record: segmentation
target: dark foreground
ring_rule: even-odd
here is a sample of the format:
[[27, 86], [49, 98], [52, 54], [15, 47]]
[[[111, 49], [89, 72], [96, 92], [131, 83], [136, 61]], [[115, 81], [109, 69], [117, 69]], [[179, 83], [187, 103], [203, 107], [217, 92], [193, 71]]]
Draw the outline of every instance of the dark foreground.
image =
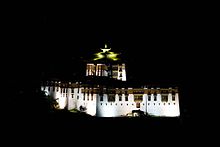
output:
[[[5, 136], [12, 138], [22, 137], [23, 139], [32, 140], [36, 141], [36, 139], [40, 142], [45, 141], [53, 143], [62, 141], [64, 143], [68, 143], [76, 141], [80, 139], [85, 139], [80, 143], [85, 143], [92, 140], [91, 144], [100, 140], [104, 140], [109, 141], [113, 143], [112, 141], [122, 141], [126, 142], [130, 141], [134, 143], [134, 142], [138, 141], [138, 143], [149, 141], [156, 141], [156, 143], [159, 138], [159, 142], [169, 140], [174, 141], [188, 138], [188, 140], [192, 139], [191, 137], [195, 132], [191, 124], [182, 118], [169, 118], [147, 117], [138, 117], [128, 118], [124, 117], [116, 118], [104, 118], [92, 117], [85, 114], [81, 114], [65, 112], [58, 112], [45, 115], [27, 115], [23, 116], [15, 113], [9, 117], [8, 115], [5, 120]], [[186, 133], [189, 135], [184, 136]]]

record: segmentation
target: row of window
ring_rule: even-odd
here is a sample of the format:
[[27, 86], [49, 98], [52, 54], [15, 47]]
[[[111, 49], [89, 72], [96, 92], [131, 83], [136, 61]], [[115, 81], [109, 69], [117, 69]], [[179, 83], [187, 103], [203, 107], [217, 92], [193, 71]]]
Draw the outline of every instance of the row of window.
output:
[[[52, 87], [48, 87], [48, 91], [52, 91], [51, 90], [54, 92], [55, 91], [55, 87], [54, 86]], [[61, 88], [61, 93], [67, 93], [67, 88]], [[74, 93], [74, 89], [71, 89], [71, 93]], [[43, 90], [46, 90], [46, 87], [43, 87]], [[59, 89], [59, 88], [57, 88], [56, 90], [58, 93]], [[79, 87], [78, 89], [78, 94], [79, 92]]]
[[[140, 103], [136, 103], [137, 108], [140, 108]], [[100, 105], [104, 105], [102, 102], [101, 104], [100, 102]], [[130, 104], [127, 103], [126, 105], [128, 106]], [[166, 103], [163, 103], [163, 105], [166, 105]], [[107, 104], [108, 106], [108, 103], [105, 103], [106, 106]], [[123, 105], [121, 102], [121, 107]], [[155, 103], [152, 105], [157, 105]], [[161, 105], [159, 102], [158, 105]], [[168, 103], [169, 106], [171, 103]], [[111, 103], [109, 104], [111, 105], [113, 104]], [[144, 102], [142, 105], [144, 106]], [[117, 103], [114, 104], [117, 105]], [[133, 102], [132, 105], [134, 105]], [[150, 105], [150, 103], [147, 104]], [[175, 105], [175, 103], [172, 104]]]
[[[134, 101], [142, 101], [143, 99], [143, 97], [141, 96], [134, 96]], [[167, 102], [168, 100], [168, 96], [164, 97], [165, 96], [162, 96], [161, 101], [163, 102]], [[110, 96], [112, 97], [108, 97], [108, 101], [115, 101], [115, 96]], [[122, 101], [122, 96], [119, 95], [119, 101]], [[157, 101], [157, 97], [155, 96], [153, 97], [154, 101]], [[173, 94], [172, 99], [172, 101], [175, 101], [175, 97]], [[100, 101], [103, 101], [103, 96], [100, 96]], [[125, 101], [128, 101], [128, 96], [125, 96]], [[148, 101], [151, 101], [151, 97], [148, 97]]]
[[[109, 96], [108, 99], [108, 101], [115, 101], [115, 96]], [[103, 101], [103, 96], [100, 96], [100, 101]], [[122, 96], [119, 96], [119, 101], [122, 101]], [[125, 96], [125, 101], [128, 101], [128, 96]]]
[[[156, 103], [153, 103], [153, 105], [156, 105]], [[166, 103], [162, 103], [165, 105], [166, 105]], [[171, 103], [168, 103], [169, 106]], [[150, 105], [150, 103], [147, 104]], [[157, 104], [160, 105], [160, 103]], [[172, 104], [175, 105], [175, 103]]]
[[[100, 103], [100, 105], [104, 105], [104, 103]], [[128, 106], [130, 104], [127, 103], [126, 105]], [[105, 103], [105, 105], [108, 105], [108, 103]], [[123, 104], [124, 103], [121, 103], [121, 107]], [[112, 103], [109, 104], [112, 105]], [[114, 104], [117, 105], [117, 103]], [[132, 105], [134, 105], [133, 102]], [[144, 105], [144, 104], [145, 103], [141, 104]]]

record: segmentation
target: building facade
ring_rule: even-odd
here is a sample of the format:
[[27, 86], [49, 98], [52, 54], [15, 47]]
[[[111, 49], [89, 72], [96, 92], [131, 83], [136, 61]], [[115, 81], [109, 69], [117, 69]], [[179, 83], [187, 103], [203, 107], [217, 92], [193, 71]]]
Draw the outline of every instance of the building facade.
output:
[[[70, 110], [75, 109], [86, 112], [88, 114], [99, 117], [116, 117], [133, 115], [135, 111], [140, 111], [150, 116], [175, 117], [180, 116], [179, 99], [179, 92], [177, 87], [159, 87], [140, 86], [143, 88], [132, 88], [132, 86], [126, 84], [126, 70], [125, 63], [121, 62], [122, 61], [118, 62], [117, 54], [113, 52], [110, 52], [111, 48], [107, 48], [107, 45], [101, 52], [97, 53], [95, 58], [87, 63], [86, 68], [86, 79], [91, 82], [86, 82], [86, 80], [77, 82], [46, 81], [42, 82], [41, 90], [45, 92], [46, 95], [57, 101], [58, 107], [60, 109], [66, 109]], [[120, 81], [121, 83], [117, 82]]]

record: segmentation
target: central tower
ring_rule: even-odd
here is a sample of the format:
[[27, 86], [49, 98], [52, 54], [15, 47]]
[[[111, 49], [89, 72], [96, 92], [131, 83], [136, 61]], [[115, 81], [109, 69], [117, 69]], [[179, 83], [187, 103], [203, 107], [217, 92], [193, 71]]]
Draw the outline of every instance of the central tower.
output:
[[87, 62], [86, 72], [86, 76], [94, 76], [107, 77], [123, 81], [126, 81], [126, 72], [125, 63], [122, 62], [120, 58], [118, 58], [119, 53], [112, 52], [110, 47], [109, 49], [106, 43], [104, 48], [99, 48], [103, 51], [94, 54], [95, 56], [88, 64]]

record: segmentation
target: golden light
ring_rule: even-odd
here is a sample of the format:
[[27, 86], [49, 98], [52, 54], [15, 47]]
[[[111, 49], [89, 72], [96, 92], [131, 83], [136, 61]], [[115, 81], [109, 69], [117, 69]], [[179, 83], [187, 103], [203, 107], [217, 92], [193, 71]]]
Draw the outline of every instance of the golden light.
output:
[[95, 57], [94, 60], [98, 60], [104, 58], [105, 56], [101, 53], [103, 52], [100, 52], [95, 54], [96, 55], [96, 59]]
[[117, 56], [118, 54], [113, 52], [109, 52], [109, 55], [108, 53], [107, 58], [111, 59], [115, 61], [118, 60]]

